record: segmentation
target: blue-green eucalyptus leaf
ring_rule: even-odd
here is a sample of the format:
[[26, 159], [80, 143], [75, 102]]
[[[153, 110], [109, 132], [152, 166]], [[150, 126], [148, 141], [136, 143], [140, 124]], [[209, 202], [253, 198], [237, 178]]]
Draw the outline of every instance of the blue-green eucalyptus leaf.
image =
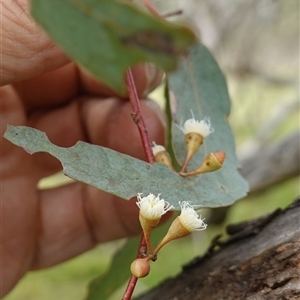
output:
[[58, 147], [50, 142], [45, 133], [29, 127], [21, 126], [8, 126], [7, 130], [4, 137], [13, 143], [24, 148], [28, 153], [32, 154], [38, 152], [46, 152], [59, 159], [62, 164], [64, 174], [74, 179], [85, 183], [127, 200], [135, 196], [140, 192], [147, 196], [149, 193], [158, 194], [173, 205], [175, 209], [180, 209], [179, 201], [187, 201], [198, 207], [215, 207], [229, 205], [235, 201], [241, 194], [240, 189], [229, 190], [219, 189], [215, 186], [210, 184], [204, 177], [196, 176], [189, 178], [183, 178], [166, 166], [158, 163], [152, 165], [145, 162], [104, 147], [93, 145], [79, 141], [73, 147], [67, 148]]
[[193, 117], [198, 120], [202, 120], [206, 117], [210, 119], [214, 132], [204, 139], [203, 144], [190, 162], [188, 166], [189, 171], [197, 169], [204, 159], [206, 155], [212, 152], [222, 151], [226, 152], [226, 158], [222, 168], [217, 171], [194, 176], [190, 180], [193, 189], [198, 192], [199, 197], [198, 202], [192, 203], [201, 206], [202, 201], [208, 200], [213, 202], [217, 197], [220, 205], [228, 205], [230, 197], [232, 203], [239, 198], [245, 196], [248, 190], [248, 185], [238, 171], [239, 164], [235, 152], [235, 141], [228, 120], [230, 112], [230, 101], [225, 79], [217, 63], [209, 51], [203, 45], [199, 44], [190, 50], [188, 54], [182, 59], [178, 70], [168, 78], [168, 83], [170, 94], [170, 102], [172, 118], [172, 124], [171, 126], [173, 150], [178, 161], [182, 164], [186, 155], [186, 151], [183, 132], [178, 127], [182, 122]]

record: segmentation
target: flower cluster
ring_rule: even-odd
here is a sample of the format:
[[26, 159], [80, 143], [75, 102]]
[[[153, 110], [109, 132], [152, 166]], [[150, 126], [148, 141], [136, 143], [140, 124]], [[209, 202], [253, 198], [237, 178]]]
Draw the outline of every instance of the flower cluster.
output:
[[[152, 250], [150, 239], [151, 232], [157, 226], [161, 219], [162, 215], [175, 208], [162, 198], [151, 193], [147, 196], [143, 196], [140, 192], [137, 197], [137, 204], [140, 209], [139, 216], [140, 223], [143, 230], [145, 243], [146, 242], [148, 254], [142, 253], [140, 257], [133, 261], [131, 267], [131, 271], [133, 275], [140, 278], [146, 276], [150, 270], [149, 260], [155, 260], [157, 254], [161, 248], [169, 242], [175, 239], [181, 238], [190, 234], [195, 231], [205, 230], [207, 226], [201, 216], [195, 210], [194, 206], [186, 201], [180, 202], [181, 212], [179, 216], [175, 218], [164, 237], [154, 250]], [[192, 117], [177, 127], [182, 131], [185, 136], [186, 157], [179, 174], [184, 177], [215, 171], [221, 168], [226, 156], [225, 152], [213, 152], [208, 154], [204, 159], [201, 165], [196, 169], [192, 171], [186, 171], [188, 164], [203, 143], [204, 139], [208, 137], [214, 130], [211, 125], [210, 118], [207, 117], [202, 120], [196, 120], [191, 110]], [[156, 162], [164, 164], [174, 171], [171, 157], [164, 146], [155, 144], [153, 141], [152, 151]]]
[[[185, 136], [186, 156], [180, 171], [179, 170], [179, 174], [184, 177], [215, 171], [221, 168], [226, 156], [225, 152], [215, 152], [208, 154], [200, 166], [196, 169], [192, 171], [186, 172], [186, 169], [190, 161], [195, 154], [203, 143], [204, 139], [214, 132], [214, 130], [211, 125], [210, 118], [206, 117], [202, 120], [196, 120], [192, 111], [191, 110], [192, 117], [184, 122], [177, 126], [183, 133]], [[169, 154], [164, 147], [153, 142], [153, 146], [152, 149], [155, 160], [157, 162], [167, 165], [170, 169], [174, 170], [171, 159]]]
[[[158, 224], [162, 215], [175, 207], [171, 205], [159, 196], [161, 195], [156, 196], [150, 193], [148, 196], [143, 197], [140, 192], [137, 197], [137, 204], [140, 209], [139, 216], [140, 223], [142, 228], [149, 253], [148, 260], [155, 256], [160, 249], [167, 243], [172, 240], [180, 238], [190, 234], [194, 231], [204, 230], [207, 226], [202, 218], [197, 213], [192, 205], [185, 201], [179, 203], [181, 207], [181, 213], [172, 223], [166, 235], [155, 249], [153, 252], [150, 241], [150, 236], [152, 231]], [[147, 259], [141, 261], [137, 262], [138, 266], [142, 265], [142, 261], [145, 267]], [[138, 267], [134, 266], [135, 274], [140, 274]], [[143, 274], [148, 272], [144, 271]]]
[[144, 236], [146, 242], [149, 255], [145, 255], [134, 260], [131, 265], [131, 273], [136, 277], [141, 278], [147, 276], [150, 270], [149, 260], [155, 260], [157, 254], [161, 248], [169, 242], [175, 239], [181, 238], [190, 234], [195, 231], [205, 230], [207, 226], [202, 218], [197, 213], [192, 205], [185, 201], [179, 203], [181, 208], [181, 214], [177, 217], [174, 220], [170, 226], [168, 232], [158, 245], [153, 252], [150, 241], [150, 235], [152, 231], [157, 225], [164, 214], [174, 207], [162, 198], [160, 198], [160, 194], [157, 196], [151, 193], [147, 196], [143, 197], [140, 192], [137, 197], [137, 204], [140, 209], [139, 216], [141, 226], [143, 230]]

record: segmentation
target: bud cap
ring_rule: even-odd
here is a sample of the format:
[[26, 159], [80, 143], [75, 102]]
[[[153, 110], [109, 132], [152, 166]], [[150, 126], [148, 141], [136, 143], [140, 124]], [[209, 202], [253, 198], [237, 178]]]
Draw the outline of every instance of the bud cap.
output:
[[214, 152], [213, 154], [219, 163], [222, 165], [226, 157], [226, 153], [224, 152], [218, 151], [220, 152]]

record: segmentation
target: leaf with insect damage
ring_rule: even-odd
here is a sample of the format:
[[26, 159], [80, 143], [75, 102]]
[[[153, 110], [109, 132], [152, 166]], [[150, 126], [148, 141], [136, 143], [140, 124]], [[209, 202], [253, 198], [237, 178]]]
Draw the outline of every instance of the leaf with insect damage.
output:
[[129, 66], [144, 62], [151, 62], [168, 71], [175, 69], [178, 55], [184, 52], [196, 39], [194, 33], [188, 28], [170, 23], [162, 19], [156, 18], [139, 10], [130, 4], [125, 2], [110, 0], [32, 0], [32, 14], [36, 21], [41, 25], [54, 41], [58, 43], [70, 57], [80, 64], [96, 77], [113, 89], [121, 93], [125, 93], [124, 74]]
[[32, 128], [21, 126], [11, 126], [9, 124], [4, 137], [16, 145], [23, 147], [28, 153], [33, 154], [37, 152], [47, 152], [61, 161], [64, 174], [71, 178], [88, 184], [124, 199], [128, 200], [140, 193], [147, 195], [150, 193], [158, 194], [173, 205], [175, 209], [180, 209], [179, 202], [185, 200], [199, 207], [214, 207], [232, 204], [235, 199], [241, 196], [239, 189], [228, 192], [210, 185], [203, 185], [201, 180], [196, 176], [193, 178], [183, 178], [163, 164], [156, 163], [152, 165], [145, 162], [104, 147], [93, 145], [79, 141], [73, 147], [67, 148], [58, 147], [50, 142], [45, 133]]

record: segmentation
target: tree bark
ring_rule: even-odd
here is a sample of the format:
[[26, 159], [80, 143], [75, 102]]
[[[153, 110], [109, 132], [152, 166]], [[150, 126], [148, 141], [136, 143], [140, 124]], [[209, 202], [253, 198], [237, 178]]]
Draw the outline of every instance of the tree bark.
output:
[[249, 182], [250, 194], [260, 192], [265, 190], [271, 186], [288, 179], [299, 175], [300, 171], [300, 166], [299, 143], [300, 132], [296, 131], [284, 139], [265, 148], [266, 149], [261, 149], [245, 160], [241, 160], [241, 175]]
[[[271, 300], [300, 299], [300, 198], [292, 203], [286, 210], [277, 209], [274, 213], [256, 220], [228, 227], [230, 237], [225, 242], [221, 242], [217, 236], [207, 253], [202, 257], [197, 258], [183, 268], [181, 274], [164, 282], [159, 286], [137, 299], [140, 300], [243, 300]], [[172, 254], [176, 256], [176, 248]]]

